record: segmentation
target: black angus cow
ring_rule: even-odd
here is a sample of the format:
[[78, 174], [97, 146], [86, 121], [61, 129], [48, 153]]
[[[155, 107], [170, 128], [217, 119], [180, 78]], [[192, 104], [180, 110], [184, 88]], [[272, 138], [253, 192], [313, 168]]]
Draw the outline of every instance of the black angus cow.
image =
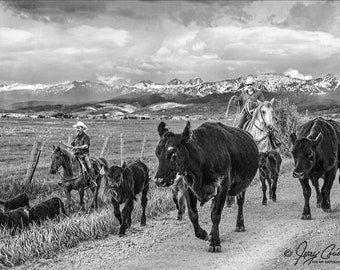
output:
[[0, 226], [10, 230], [12, 235], [17, 231], [21, 231], [24, 227], [25, 228], [29, 226], [29, 219], [28, 214], [25, 209], [21, 208], [13, 210], [12, 210], [5, 212], [0, 212]]
[[61, 199], [57, 197], [52, 198], [45, 201], [41, 202], [29, 209], [29, 222], [31, 223], [36, 222], [37, 224], [41, 224], [41, 223], [49, 218], [49, 219], [53, 219], [61, 215], [63, 215], [67, 216], [65, 209], [64, 204]]
[[183, 215], [185, 212], [186, 207], [185, 206], [185, 192], [187, 191], [187, 187], [183, 176], [178, 174], [175, 179], [173, 184], [171, 186], [173, 198], [173, 200], [175, 203], [176, 207], [178, 211], [177, 218], [178, 220], [182, 220], [183, 216]]
[[[145, 209], [147, 205], [147, 195], [149, 188], [149, 168], [140, 160], [129, 163], [129, 164], [123, 163], [122, 167], [115, 165], [111, 166], [106, 172], [107, 180], [107, 184], [111, 194], [115, 217], [119, 220], [120, 224], [119, 236], [125, 235], [126, 229], [131, 226], [131, 216], [137, 194], [142, 193], [141, 201], [142, 211], [141, 219], [140, 223], [142, 227], [146, 225], [146, 220]], [[124, 204], [123, 210], [120, 212], [120, 204]]]
[[[337, 122], [319, 117], [304, 123], [297, 131], [297, 133], [292, 133], [290, 137], [293, 144], [292, 154], [294, 158], [295, 166], [293, 173], [293, 177], [299, 179], [303, 190], [303, 194], [305, 201], [302, 215], [302, 219], [307, 220], [311, 220], [311, 215], [309, 201], [311, 194], [311, 189], [309, 183], [309, 179], [310, 179], [315, 188], [317, 196], [317, 206], [322, 208], [326, 212], [331, 212], [330, 195], [331, 190], [339, 164], [340, 152], [339, 154], [340, 149], [339, 145], [340, 141], [340, 127]], [[323, 178], [324, 182], [320, 194], [318, 178]]]
[[259, 170], [260, 180], [262, 185], [263, 197], [262, 204], [267, 206], [267, 198], [266, 194], [267, 188], [266, 181], [268, 182], [269, 194], [269, 198], [275, 203], [277, 199], [276, 195], [277, 183], [279, 175], [282, 159], [279, 153], [275, 150], [271, 150], [266, 152], [260, 152], [259, 161]]
[[[158, 127], [160, 139], [155, 152], [158, 159], [159, 163], [156, 175], [156, 184], [160, 186], [170, 186], [173, 182], [177, 174], [182, 175], [188, 188], [187, 192], [185, 192], [189, 216], [194, 228], [196, 237], [205, 240], [210, 239], [209, 251], [213, 252], [217, 252], [221, 251], [221, 247], [219, 233], [219, 225], [221, 217], [221, 213], [225, 204], [227, 195], [237, 196], [238, 212], [236, 226], [236, 231], [240, 232], [245, 230], [243, 214], [243, 206], [245, 198], [245, 192], [256, 174], [258, 166], [258, 160], [259, 156], [258, 149], [251, 135], [247, 132], [237, 128], [227, 126], [220, 123], [205, 123], [196, 129], [191, 130], [189, 121], [181, 134], [176, 134], [165, 129], [165, 123], [161, 122]], [[213, 197], [211, 208], [211, 217], [213, 225], [209, 236], [206, 231], [201, 228], [198, 221], [197, 200], [199, 200], [202, 205]]]
[[29, 199], [26, 193], [22, 193], [11, 199], [6, 201], [0, 200], [0, 204], [4, 205], [4, 211], [13, 210], [22, 207], [29, 207]]

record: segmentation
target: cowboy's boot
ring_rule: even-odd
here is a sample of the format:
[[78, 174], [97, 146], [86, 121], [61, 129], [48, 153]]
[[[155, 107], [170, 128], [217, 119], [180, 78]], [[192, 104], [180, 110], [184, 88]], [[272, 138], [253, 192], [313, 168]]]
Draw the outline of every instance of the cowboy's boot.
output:
[[97, 187], [97, 184], [95, 180], [95, 175], [94, 170], [91, 166], [91, 168], [89, 168], [90, 184], [91, 187], [93, 188]]

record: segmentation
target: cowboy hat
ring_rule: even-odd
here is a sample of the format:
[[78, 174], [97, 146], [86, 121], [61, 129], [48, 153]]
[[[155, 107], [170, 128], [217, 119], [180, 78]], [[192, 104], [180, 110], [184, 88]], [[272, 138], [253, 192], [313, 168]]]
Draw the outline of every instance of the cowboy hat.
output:
[[87, 127], [83, 122], [79, 121], [74, 125], [73, 126], [74, 128], [81, 127], [83, 127], [86, 131]]

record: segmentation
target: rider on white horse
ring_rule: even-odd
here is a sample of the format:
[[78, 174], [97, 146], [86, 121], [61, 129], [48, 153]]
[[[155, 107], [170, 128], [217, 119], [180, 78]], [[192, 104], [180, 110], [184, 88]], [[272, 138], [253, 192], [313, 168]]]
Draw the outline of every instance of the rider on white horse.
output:
[[241, 118], [237, 128], [239, 128], [243, 129], [244, 128], [244, 124], [249, 121], [252, 117], [252, 114], [258, 105], [258, 100], [264, 102], [265, 100], [262, 91], [259, 89], [255, 88], [255, 83], [254, 78], [249, 76], [246, 80], [245, 83], [245, 89], [241, 94], [236, 100], [236, 105], [241, 107], [242, 108], [243, 108], [241, 112]]
[[[252, 119], [253, 113], [260, 103], [257, 102], [264, 102], [265, 100], [263, 94], [261, 90], [255, 87], [255, 81], [253, 77], [249, 75], [245, 82], [245, 90], [241, 94], [235, 101], [237, 106], [243, 107], [241, 114], [241, 118], [238, 125], [238, 128], [244, 129], [245, 124]], [[269, 129], [268, 134], [270, 142], [273, 149], [277, 148], [282, 144], [275, 136], [273, 131]]]

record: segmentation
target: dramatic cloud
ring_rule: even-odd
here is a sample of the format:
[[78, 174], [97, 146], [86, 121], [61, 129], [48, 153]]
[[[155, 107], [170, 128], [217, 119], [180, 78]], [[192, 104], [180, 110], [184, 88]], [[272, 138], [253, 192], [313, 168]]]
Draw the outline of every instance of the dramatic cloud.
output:
[[284, 72], [284, 74], [292, 78], [296, 78], [304, 80], [311, 80], [313, 77], [310, 75], [305, 75], [301, 74], [298, 70], [292, 69], [288, 69], [288, 70]]
[[330, 73], [337, 73], [340, 69], [340, 2], [332, 1], [51, 1], [0, 1], [0, 81], [14, 81], [26, 83], [52, 83], [69, 80], [97, 80], [113, 82], [124, 80], [133, 83], [146, 79], [161, 82], [169, 81], [175, 77], [185, 81], [197, 76], [207, 81], [213, 81], [242, 76], [253, 73], [279, 72], [306, 79], [310, 76], [317, 77]]

